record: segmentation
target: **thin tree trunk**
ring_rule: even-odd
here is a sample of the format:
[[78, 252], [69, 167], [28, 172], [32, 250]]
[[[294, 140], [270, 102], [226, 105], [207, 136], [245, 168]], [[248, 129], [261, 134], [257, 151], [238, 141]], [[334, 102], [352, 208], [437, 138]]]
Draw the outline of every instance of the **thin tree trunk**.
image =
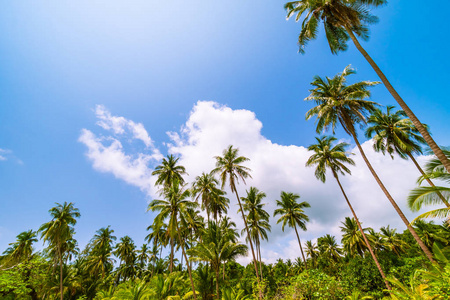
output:
[[305, 270], [307, 270], [307, 265], [306, 261], [302, 247], [298, 232], [296, 228], [296, 226], [294, 223], [294, 227], [296, 234], [299, 244], [300, 248], [304, 263], [305, 267]]
[[390, 83], [387, 78], [378, 66], [360, 44], [359, 42], [348, 25], [346, 25], [345, 28], [356, 47], [364, 57], [369, 63], [380, 78], [383, 83], [390, 93], [405, 112], [410, 119], [423, 137], [428, 145], [436, 156], [443, 164], [449, 174], [450, 172], [450, 161], [436, 143], [431, 136], [427, 130], [404, 101], [403, 100]]
[[261, 252], [260, 243], [258, 243], [259, 260], [259, 268], [261, 279], [263, 278], [262, 269], [262, 259]]
[[63, 262], [61, 250], [61, 247], [58, 247], [59, 256], [60, 260], [60, 299], [63, 300]]
[[[431, 187], [435, 187], [434, 183], [429, 179], [423, 170], [415, 159], [411, 153], [407, 153], [410, 158], [418, 169], [422, 175], [426, 180]], [[439, 191], [435, 192], [437, 193], [439, 197], [446, 206], [448, 208], [450, 208], [450, 205], [443, 195]]]
[[249, 243], [250, 243], [252, 255], [253, 257], [253, 262], [256, 274], [256, 276], [258, 284], [259, 286], [260, 282], [259, 275], [257, 266], [255, 253], [254, 250], [253, 244], [250, 237], [251, 236], [248, 228], [246, 219], [244, 213], [243, 206], [242, 208], [241, 202], [237, 191], [235, 188], [235, 192], [240, 208], [240, 209], [246, 230], [248, 238]]
[[367, 166], [380, 187], [402, 220], [414, 238], [429, 260], [433, 263], [435, 262], [429, 249], [425, 245], [419, 237], [416, 232], [410, 224], [410, 223], [405, 216], [380, 179], [367, 158], [356, 136], [355, 129], [351, 130], [351, 134], [354, 139], [361, 154]]
[[[192, 276], [191, 269], [189, 266], [189, 264], [187, 263], [187, 267], [189, 275], [191, 285], [193, 293], [194, 299], [197, 300], [197, 296], [196, 293]], [[179, 238], [180, 244], [182, 249], [182, 253], [186, 261], [187, 262], [189, 261], [185, 252], [184, 248], [184, 244], [181, 238], [180, 231], [177, 223], [177, 231]]]
[[371, 246], [365, 234], [353, 208], [343, 188], [335, 171], [333, 171], [333, 175], [337, 181], [337, 182], [352, 213], [354, 218], [356, 221], [359, 229], [362, 235], [372, 257], [383, 279], [388, 290], [392, 290], [388, 282], [379, 262], [376, 256], [373, 251]]
[[217, 299], [220, 299], [219, 292], [219, 269], [217, 269], [216, 271], [215, 269], [216, 277], [216, 293]]
[[174, 241], [172, 236], [170, 239], [171, 245], [170, 262], [169, 273], [172, 273], [173, 269], [173, 265], [174, 251]]

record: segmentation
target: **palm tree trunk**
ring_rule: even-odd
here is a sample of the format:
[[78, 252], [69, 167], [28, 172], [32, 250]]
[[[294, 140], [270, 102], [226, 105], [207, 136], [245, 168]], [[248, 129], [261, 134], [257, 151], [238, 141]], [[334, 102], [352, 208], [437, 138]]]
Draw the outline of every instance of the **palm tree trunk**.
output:
[[351, 134], [354, 139], [361, 154], [367, 166], [380, 187], [402, 220], [414, 238], [429, 260], [433, 263], [435, 262], [429, 249], [425, 245], [419, 237], [416, 232], [410, 224], [410, 223], [405, 216], [380, 179], [367, 158], [357, 138], [355, 131], [351, 129]]
[[172, 236], [170, 239], [171, 245], [170, 262], [169, 273], [172, 273], [173, 269], [173, 265], [174, 251], [174, 241]]
[[253, 258], [253, 262], [256, 274], [258, 285], [260, 284], [259, 274], [257, 266], [255, 254], [253, 244], [250, 237], [251, 236], [248, 228], [246, 219], [244, 213], [243, 207], [242, 207], [240, 199], [238, 193], [236, 189], [234, 189], [240, 208], [240, 209], [246, 230], [251, 249]]
[[345, 28], [356, 47], [364, 57], [369, 63], [380, 78], [383, 83], [388, 90], [410, 119], [423, 137], [428, 145], [436, 156], [443, 164], [447, 171], [450, 173], [450, 161], [439, 147], [435, 142], [429, 133], [426, 129], [396, 91], [390, 83], [387, 78], [378, 66], [360, 44], [359, 42], [348, 25], [346, 25]]
[[294, 227], [296, 234], [299, 244], [300, 248], [304, 263], [305, 267], [305, 270], [307, 270], [307, 265], [306, 261], [302, 247], [301, 242], [299, 237], [298, 232], [296, 228], [296, 224], [294, 224]]
[[[411, 153], [407, 153], [410, 158], [413, 162], [422, 175], [426, 180], [431, 187], [435, 187], [434, 183], [429, 179], [423, 170], [415, 159]], [[447, 207], [448, 208], [450, 208], [450, 205], [443, 195], [439, 191], [435, 192], [437, 193], [439, 197], [442, 201]]]
[[356, 221], [359, 229], [362, 235], [372, 257], [383, 279], [388, 290], [392, 290], [388, 282], [379, 262], [376, 256], [373, 251], [371, 246], [365, 234], [353, 208], [343, 188], [335, 171], [333, 169], [333, 175], [337, 181], [337, 182], [352, 213], [354, 218]]
[[216, 276], [216, 293], [217, 299], [220, 299], [219, 290], [219, 269], [217, 269], [215, 270]]
[[262, 260], [261, 251], [260, 244], [258, 241], [258, 245], [259, 259], [259, 264], [260, 278], [263, 279], [262, 268]]
[[61, 250], [61, 248], [59, 245], [58, 249], [60, 261], [60, 299], [63, 300], [63, 262]]
[[[190, 280], [191, 286], [193, 293], [194, 299], [197, 300], [196, 293], [192, 276], [191, 269], [189, 265], [189, 263], [187, 263], [187, 266], [188, 271]], [[179, 238], [179, 241], [182, 249], [182, 253], [186, 261], [187, 262], [189, 261], [185, 252], [184, 245], [183, 240], [182, 242], [181, 236], [182, 235], [178, 234]], [[180, 233], [180, 231], [177, 223], [177, 233]]]

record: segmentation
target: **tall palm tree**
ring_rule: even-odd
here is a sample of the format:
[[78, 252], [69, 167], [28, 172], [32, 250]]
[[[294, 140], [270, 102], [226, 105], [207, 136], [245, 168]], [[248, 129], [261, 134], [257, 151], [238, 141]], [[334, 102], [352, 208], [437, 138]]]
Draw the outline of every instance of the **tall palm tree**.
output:
[[324, 136], [319, 138], [316, 137], [317, 144], [309, 145], [308, 150], [314, 153], [306, 162], [306, 166], [312, 166], [317, 165], [315, 172], [315, 177], [323, 182], [326, 182], [326, 173], [327, 169], [330, 169], [339, 186], [340, 189], [352, 213], [353, 217], [357, 224], [358, 228], [375, 263], [388, 289], [390, 288], [380, 264], [370, 245], [369, 241], [365, 234], [360, 222], [343, 188], [339, 179], [339, 173], [343, 175], [346, 173], [351, 174], [351, 172], [345, 164], [353, 165], [355, 164], [353, 160], [346, 155], [346, 149], [349, 145], [345, 143], [339, 143], [333, 146], [333, 142], [335, 142], [337, 138], [330, 136]]
[[306, 268], [307, 268], [306, 261], [303, 251], [302, 245], [298, 233], [297, 226], [306, 232], [306, 224], [309, 220], [309, 218], [304, 212], [304, 208], [310, 207], [309, 203], [305, 201], [298, 203], [297, 201], [300, 197], [300, 195], [292, 193], [289, 193], [282, 191], [280, 196], [281, 200], [277, 200], [276, 203], [279, 208], [274, 211], [274, 218], [276, 215], [280, 215], [280, 217], [277, 221], [277, 225], [282, 221], [282, 232], [287, 224], [289, 227], [294, 228], [298, 241], [303, 259]]
[[[267, 232], [270, 232], [271, 228], [269, 221], [269, 215], [264, 209], [265, 204], [262, 203], [262, 199], [266, 197], [266, 194], [254, 187], [250, 187], [247, 193], [246, 197], [242, 197], [241, 199], [243, 202], [243, 208], [247, 213], [247, 220], [251, 235], [246, 237], [247, 239], [251, 238], [255, 243], [255, 245], [259, 262], [259, 268], [261, 279], [262, 277], [262, 264], [261, 249], [260, 245], [262, 240], [268, 240]], [[244, 234], [244, 229], [241, 234]]]
[[218, 223], [218, 218], [221, 218], [225, 213], [226, 215], [229, 207], [230, 200], [225, 196], [226, 192], [220, 189], [217, 189], [213, 196], [211, 200], [210, 207], [211, 212], [216, 223], [217, 221]]
[[[413, 154], [422, 154], [422, 149], [421, 145], [425, 143], [425, 141], [411, 121], [412, 120], [406, 118], [406, 114], [401, 110], [391, 113], [395, 106], [387, 106], [386, 113], [379, 109], [376, 109], [368, 119], [369, 126], [366, 131], [366, 135], [369, 139], [373, 137], [374, 143], [373, 147], [376, 152], [388, 153], [393, 158], [393, 153], [397, 153], [401, 158], [405, 159], [410, 158], [423, 177], [431, 187], [435, 187], [434, 183], [427, 176], [414, 157]], [[436, 192], [438, 196], [445, 205], [450, 209], [450, 205], [448, 202], [440, 192]]]
[[[217, 187], [219, 183], [212, 173], [202, 173], [202, 176], [197, 176], [195, 180], [192, 185], [192, 192], [197, 202], [201, 197], [201, 208], [206, 210], [208, 223], [210, 219], [210, 214], [213, 213], [213, 209], [214, 202], [217, 202], [216, 198], [217, 198], [224, 193]], [[220, 207], [215, 207], [215, 216], [217, 217], [218, 211], [222, 211]]]
[[299, 53], [304, 53], [304, 49], [308, 42], [317, 37], [319, 22], [323, 22], [324, 27], [327, 39], [332, 53], [336, 54], [340, 51], [344, 51], [348, 49], [347, 42], [350, 38], [356, 47], [373, 68], [385, 86], [400, 106], [406, 113], [434, 153], [443, 164], [450, 174], [450, 162], [432, 138], [427, 130], [396, 91], [382, 71], [361, 45], [356, 36], [364, 40], [369, 38], [368, 25], [378, 22], [377, 17], [370, 14], [370, 9], [386, 4], [388, 0], [299, 0], [297, 1], [289, 2], [285, 4], [288, 20], [291, 16], [296, 15], [296, 21], [300, 21], [303, 15], [302, 29], [298, 38], [299, 48]]
[[28, 230], [20, 233], [16, 238], [16, 240], [14, 243], [10, 243], [8, 248], [3, 252], [4, 258], [4, 264], [16, 264], [24, 261], [28, 261], [32, 258], [33, 250], [33, 243], [38, 241], [36, 232], [32, 230]]
[[182, 176], [183, 175], [187, 174], [184, 166], [177, 165], [179, 158], [176, 158], [172, 155], [168, 155], [167, 158], [163, 158], [162, 163], [156, 167], [152, 174], [158, 176], [155, 184], [160, 186], [166, 187], [173, 183], [176, 179], [180, 184], [184, 184], [184, 180]]
[[49, 212], [52, 217], [52, 220], [42, 225], [39, 229], [39, 231], [44, 242], [48, 244], [49, 251], [55, 254], [55, 266], [57, 262], [60, 267], [60, 299], [63, 300], [63, 264], [70, 256], [71, 251], [75, 248], [76, 243], [73, 238], [74, 233], [74, 227], [76, 223], [76, 218], [80, 217], [79, 209], [75, 208], [73, 203], [64, 202], [63, 204], [57, 203], [55, 207], [51, 208]]
[[219, 282], [220, 278], [219, 273], [221, 264], [224, 262], [233, 260], [240, 256], [246, 255], [248, 249], [246, 245], [237, 243], [233, 241], [227, 229], [223, 228], [213, 221], [210, 221], [207, 228], [203, 231], [203, 242], [188, 250], [192, 260], [208, 262], [215, 272], [216, 280], [216, 295], [217, 299], [220, 299], [219, 290]]
[[[171, 254], [170, 273], [173, 269], [173, 254], [175, 238], [178, 238], [182, 249], [182, 253], [187, 262], [188, 260], [185, 251], [184, 242], [181, 237], [180, 233], [180, 229], [178, 225], [179, 219], [183, 217], [184, 211], [189, 208], [196, 208], [196, 203], [189, 200], [190, 194], [190, 190], [181, 185], [177, 178], [175, 178], [172, 183], [165, 187], [162, 191], [162, 195], [164, 196], [164, 200], [154, 200], [149, 204], [148, 209], [154, 211], [160, 211], [154, 221], [161, 222], [168, 219], [167, 231], [171, 241]], [[196, 299], [196, 294], [191, 272], [191, 269], [188, 263], [187, 267], [189, 275], [194, 298]]]
[[407, 219], [376, 173], [366, 156], [357, 137], [357, 133], [355, 127], [358, 124], [363, 127], [366, 123], [366, 116], [375, 110], [376, 103], [366, 100], [371, 94], [368, 88], [377, 84], [376, 82], [365, 81], [356, 83], [349, 85], [346, 82], [348, 76], [356, 72], [348, 65], [342, 73], [337, 74], [332, 78], [326, 77], [326, 79], [316, 76], [311, 84], [315, 88], [310, 90], [311, 94], [304, 100], [316, 102], [316, 106], [306, 113], [306, 119], [317, 116], [317, 133], [330, 128], [334, 131], [335, 128], [339, 122], [347, 134], [352, 136], [357, 146], [362, 157], [374, 178], [410, 232], [430, 261], [434, 262], [431, 252], [423, 243]]
[[[245, 179], [251, 176], [249, 172], [251, 171], [248, 167], [242, 166], [242, 162], [243, 163], [250, 160], [243, 156], [238, 156], [239, 148], [235, 148], [231, 145], [222, 152], [223, 157], [217, 156], [215, 157], [216, 161], [216, 168], [212, 170], [212, 174], [219, 174], [220, 180], [222, 185], [221, 188], [223, 189], [228, 180], [231, 192], [234, 192], [238, 201], [239, 206], [242, 217], [244, 221], [244, 225], [247, 233], [247, 236], [251, 236], [249, 230], [248, 225], [236, 187], [240, 178], [245, 184]], [[260, 284], [260, 281], [258, 273], [257, 261], [252, 241], [250, 238], [249, 242], [252, 254], [255, 271], [258, 284]]]
[[[351, 256], [355, 256], [357, 254], [363, 256], [370, 243], [367, 244], [364, 239], [357, 223], [354, 218], [346, 217], [344, 222], [340, 222], [343, 226], [340, 227], [343, 234], [341, 241], [347, 254]], [[367, 228], [363, 228], [363, 232], [368, 230]]]

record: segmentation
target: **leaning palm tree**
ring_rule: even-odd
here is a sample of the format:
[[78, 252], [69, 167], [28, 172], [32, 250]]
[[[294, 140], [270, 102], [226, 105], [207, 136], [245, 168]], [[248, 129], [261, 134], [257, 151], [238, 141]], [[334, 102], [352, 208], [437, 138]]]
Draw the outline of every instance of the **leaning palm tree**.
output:
[[[418, 131], [411, 121], [406, 118], [406, 114], [401, 110], [391, 113], [395, 106], [387, 106], [386, 113], [379, 109], [376, 109], [368, 119], [369, 126], [366, 131], [366, 135], [369, 139], [373, 137], [374, 143], [373, 147], [376, 152], [388, 153], [392, 159], [394, 158], [393, 154], [397, 153], [401, 158], [405, 159], [410, 158], [423, 177], [431, 187], [435, 187], [434, 183], [426, 175], [424, 171], [413, 156], [413, 154], [423, 154], [421, 145], [425, 143], [425, 140], [420, 136]], [[437, 195], [444, 204], [450, 209], [450, 204], [439, 191]]]
[[366, 100], [371, 94], [368, 88], [377, 84], [377, 82], [364, 81], [348, 85], [346, 81], [348, 76], [356, 72], [348, 65], [342, 73], [337, 74], [332, 78], [327, 77], [324, 79], [318, 76], [314, 76], [314, 81], [310, 84], [315, 87], [309, 91], [312, 93], [305, 100], [315, 102], [316, 106], [306, 113], [306, 119], [317, 117], [317, 125], [316, 129], [317, 133], [330, 128], [334, 131], [339, 122], [346, 133], [352, 136], [357, 146], [362, 157], [374, 178], [402, 220], [430, 261], [434, 262], [431, 252], [423, 243], [407, 219], [376, 173], [366, 156], [357, 137], [356, 125], [364, 126], [366, 123], [366, 116], [375, 110], [376, 103]]
[[69, 257], [75, 247], [76, 243], [73, 237], [74, 233], [74, 227], [76, 223], [76, 218], [80, 217], [79, 209], [75, 208], [73, 203], [64, 202], [63, 204], [57, 203], [55, 204], [57, 205], [49, 210], [52, 220], [42, 225], [39, 230], [44, 243], [48, 243], [49, 252], [53, 253], [55, 258], [55, 265], [59, 263], [60, 271], [60, 299], [63, 300], [63, 264]]
[[310, 207], [309, 203], [305, 201], [298, 203], [297, 201], [300, 197], [300, 195], [292, 193], [289, 193], [282, 191], [280, 196], [281, 200], [276, 200], [276, 203], [279, 208], [275, 210], [273, 216], [280, 215], [280, 217], [277, 221], [277, 224], [282, 223], [282, 232], [287, 224], [289, 227], [294, 228], [298, 241], [301, 252], [306, 269], [307, 268], [306, 261], [303, 251], [302, 245], [297, 230], [297, 226], [306, 232], [306, 224], [309, 220], [309, 218], [304, 212], [304, 208]]
[[3, 257], [2, 264], [16, 264], [23, 261], [29, 261], [33, 256], [33, 243], [38, 241], [36, 232], [32, 230], [28, 230], [20, 233], [16, 238], [16, 242], [8, 244], [11, 245], [3, 253]]
[[332, 53], [336, 54], [340, 51], [344, 51], [348, 49], [347, 42], [350, 38], [357, 48], [375, 71], [385, 86], [397, 102], [406, 113], [434, 153], [443, 164], [450, 174], [450, 162], [432, 138], [427, 130], [396, 91], [382, 71], [360, 44], [356, 36], [364, 40], [369, 39], [368, 30], [368, 25], [378, 22], [378, 17], [370, 14], [370, 9], [387, 3], [388, 0], [299, 0], [297, 1], [289, 2], [285, 4], [288, 20], [291, 16], [296, 15], [296, 21], [300, 21], [303, 15], [302, 28], [298, 40], [300, 53], [305, 53], [304, 49], [308, 42], [317, 37], [319, 23], [323, 21], [326, 36]]
[[[242, 197], [241, 199], [243, 202], [243, 208], [247, 213], [247, 218], [248, 226], [251, 232], [251, 236], [247, 236], [247, 239], [251, 238], [254, 241], [257, 253], [257, 257], [259, 261], [259, 268], [261, 279], [262, 277], [262, 264], [261, 249], [260, 245], [262, 240], [268, 240], [268, 236], [267, 232], [270, 232], [271, 228], [269, 221], [269, 215], [264, 209], [265, 204], [262, 203], [262, 199], [266, 197], [266, 194], [254, 187], [250, 187], [247, 193], [246, 197]], [[244, 229], [241, 234], [244, 234]]]
[[331, 170], [333, 176], [336, 180], [343, 195], [352, 213], [353, 217], [357, 224], [358, 228], [371, 255], [388, 289], [390, 288], [380, 264], [379, 263], [377, 258], [373, 251], [356, 214], [343, 188], [339, 179], [339, 173], [343, 175], [346, 173], [351, 174], [351, 172], [345, 164], [353, 165], [355, 164], [353, 160], [347, 156], [345, 150], [349, 145], [341, 142], [333, 146], [333, 142], [335, 142], [337, 138], [330, 136], [324, 136], [319, 138], [316, 137], [317, 144], [310, 145], [308, 148], [309, 151], [313, 151], [315, 153], [306, 161], [306, 166], [310, 166], [317, 165], [315, 172], [315, 177], [325, 183], [326, 179], [326, 173], [327, 169]]
[[180, 184], [184, 184], [184, 180], [182, 176], [183, 175], [187, 174], [184, 166], [177, 165], [179, 158], [176, 158], [172, 155], [168, 155], [167, 158], [163, 158], [162, 163], [156, 167], [152, 174], [153, 176], [157, 176], [156, 185], [160, 185], [166, 187], [170, 185], [176, 179]]
[[[248, 225], [236, 186], [240, 178], [245, 184], [245, 179], [251, 176], [249, 172], [251, 171], [248, 167], [242, 166], [242, 162], [243, 163], [250, 160], [243, 156], [238, 156], [239, 148], [235, 148], [231, 145], [223, 151], [223, 157], [217, 156], [215, 157], [216, 161], [216, 168], [212, 170], [212, 174], [219, 174], [220, 179], [222, 186], [221, 188], [223, 189], [228, 180], [231, 192], [234, 192], [238, 201], [239, 206], [240, 210], [244, 223], [245, 228], [247, 233], [247, 236], [251, 236], [249, 230]], [[260, 283], [258, 272], [257, 261], [252, 241], [250, 238], [249, 242], [252, 254], [254, 266], [258, 283]]]

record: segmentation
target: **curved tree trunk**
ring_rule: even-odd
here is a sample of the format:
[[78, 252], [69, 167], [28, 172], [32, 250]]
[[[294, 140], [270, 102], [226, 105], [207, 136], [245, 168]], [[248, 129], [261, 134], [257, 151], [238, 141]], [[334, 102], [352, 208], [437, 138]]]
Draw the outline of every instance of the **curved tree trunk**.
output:
[[427, 130], [403, 100], [390, 83], [387, 78], [378, 66], [360, 44], [349, 26], [345, 26], [346, 30], [356, 47], [364, 57], [369, 63], [380, 78], [383, 83], [390, 93], [394, 98], [413, 123], [425, 140], [428, 145], [436, 156], [443, 164], [449, 174], [450, 172], [450, 161], [436, 143], [431, 136]]
[[300, 248], [304, 263], [305, 267], [305, 271], [307, 269], [307, 265], [306, 261], [302, 247], [298, 232], [296, 228], [296, 226], [294, 223], [294, 227], [298, 241]]
[[[179, 238], [179, 241], [182, 249], [182, 253], [187, 263], [186, 263], [189, 275], [191, 286], [193, 293], [194, 299], [197, 300], [197, 297], [195, 289], [193, 280], [190, 266], [188, 262], [189, 261], [185, 252], [184, 245], [183, 240], [182, 242], [181, 236], [182, 235], [178, 234]], [[181, 232], [180, 231], [177, 222], [177, 233]]]
[[379, 262], [376, 256], [373, 251], [371, 246], [366, 236], [353, 208], [343, 188], [335, 171], [333, 171], [333, 175], [337, 181], [337, 182], [352, 213], [354, 218], [356, 221], [359, 229], [362, 235], [372, 257], [383, 279], [388, 290], [392, 290], [388, 282]]
[[246, 217], [245, 217], [243, 208], [241, 204], [240, 198], [236, 189], [235, 188], [235, 193], [237, 198], [244, 223], [246, 230], [248, 238], [249, 236], [248, 240], [250, 245], [253, 258], [253, 262], [256, 274], [256, 277], [257, 279], [259, 285], [260, 283], [259, 275], [256, 261], [257, 262], [254, 250], [253, 244], [250, 237], [251, 237], [247, 224], [247, 222]]
[[356, 133], [352, 129], [351, 134], [354, 139], [361, 154], [367, 166], [380, 187], [406, 226], [429, 260], [433, 263], [435, 262], [429, 249], [425, 245], [419, 237], [414, 229], [403, 213], [382, 182], [373, 168], [366, 156], [357, 138]]
[[[423, 170], [410, 152], [408, 155], [415, 165], [422, 175], [426, 180], [431, 187], [435, 187], [434, 183], [429, 179]], [[437, 193], [439, 197], [446, 206], [448, 208], [450, 208], [450, 205], [443, 195], [438, 190]]]

